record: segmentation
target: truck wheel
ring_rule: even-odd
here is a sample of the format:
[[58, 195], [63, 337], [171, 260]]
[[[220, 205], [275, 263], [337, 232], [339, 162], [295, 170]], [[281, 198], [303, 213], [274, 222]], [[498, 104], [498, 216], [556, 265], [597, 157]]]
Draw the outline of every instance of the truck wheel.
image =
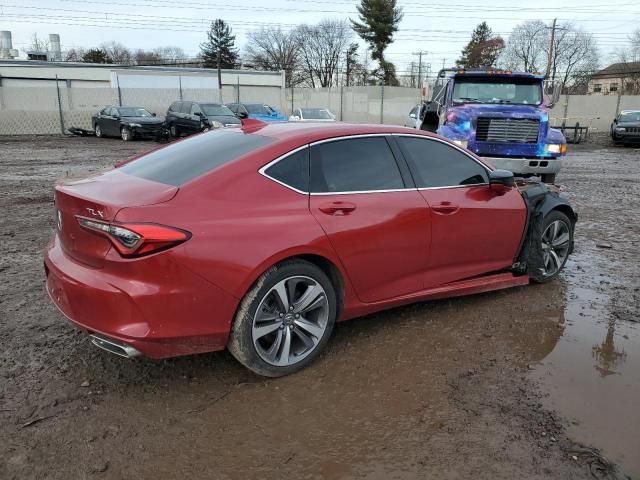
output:
[[541, 177], [542, 182], [549, 184], [554, 184], [556, 179], [556, 174], [554, 173], [552, 174], [542, 174]]

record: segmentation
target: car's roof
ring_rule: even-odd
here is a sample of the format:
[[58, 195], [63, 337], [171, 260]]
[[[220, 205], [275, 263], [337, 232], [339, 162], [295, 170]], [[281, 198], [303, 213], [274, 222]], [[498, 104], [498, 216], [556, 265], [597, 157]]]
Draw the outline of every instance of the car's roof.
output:
[[429, 136], [434, 136], [433, 134], [405, 127], [388, 125], [370, 124], [354, 124], [338, 122], [332, 123], [308, 123], [288, 122], [254, 123], [255, 121], [248, 125], [243, 126], [243, 132], [251, 134], [255, 134], [272, 138], [279, 140], [295, 140], [301, 143], [306, 142], [312, 142], [324, 139], [345, 136], [373, 134], [390, 134], [394, 133], [417, 134], [423, 134]]
[[640, 113], [640, 109], [625, 109], [620, 112], [620, 114], [635, 113]]

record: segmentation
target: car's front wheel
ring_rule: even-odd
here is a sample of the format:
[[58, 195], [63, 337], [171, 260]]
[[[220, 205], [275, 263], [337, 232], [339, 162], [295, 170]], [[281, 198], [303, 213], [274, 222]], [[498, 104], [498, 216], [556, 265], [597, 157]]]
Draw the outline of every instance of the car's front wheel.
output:
[[572, 223], [568, 216], [560, 211], [554, 210], [545, 217], [542, 227], [542, 235], [540, 240], [542, 248], [542, 275], [535, 277], [538, 282], [543, 283], [551, 280], [557, 276], [564, 266], [571, 251], [571, 247], [573, 243], [573, 228]]
[[95, 127], [95, 133], [96, 137], [100, 138], [104, 136], [103, 135], [101, 128], [99, 124], [96, 124]]
[[128, 127], [124, 126], [121, 129], [121, 137], [123, 141], [132, 141], [134, 136], [133, 133]]
[[270, 377], [278, 377], [293, 373], [303, 368], [314, 360], [328, 341], [334, 326], [337, 312], [337, 301], [334, 287], [325, 273], [315, 265], [303, 260], [291, 260], [275, 265], [262, 275], [242, 300], [233, 324], [228, 349], [238, 361], [257, 374]]

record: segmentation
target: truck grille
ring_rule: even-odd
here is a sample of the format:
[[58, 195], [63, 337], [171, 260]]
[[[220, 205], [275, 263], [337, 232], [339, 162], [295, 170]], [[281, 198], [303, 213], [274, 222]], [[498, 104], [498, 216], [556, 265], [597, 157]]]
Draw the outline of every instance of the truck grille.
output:
[[537, 143], [539, 131], [539, 120], [531, 119], [497, 118], [479, 117], [477, 121], [476, 136], [476, 141], [508, 143]]

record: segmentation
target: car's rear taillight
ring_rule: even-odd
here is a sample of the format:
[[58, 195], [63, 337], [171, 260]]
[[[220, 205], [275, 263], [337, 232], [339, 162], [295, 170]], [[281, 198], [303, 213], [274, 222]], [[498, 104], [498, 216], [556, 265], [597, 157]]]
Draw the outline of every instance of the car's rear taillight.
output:
[[150, 223], [130, 223], [106, 222], [78, 216], [78, 222], [83, 228], [108, 238], [121, 256], [127, 258], [138, 257], [158, 252], [175, 246], [189, 239], [191, 235], [188, 231], [166, 226]]

